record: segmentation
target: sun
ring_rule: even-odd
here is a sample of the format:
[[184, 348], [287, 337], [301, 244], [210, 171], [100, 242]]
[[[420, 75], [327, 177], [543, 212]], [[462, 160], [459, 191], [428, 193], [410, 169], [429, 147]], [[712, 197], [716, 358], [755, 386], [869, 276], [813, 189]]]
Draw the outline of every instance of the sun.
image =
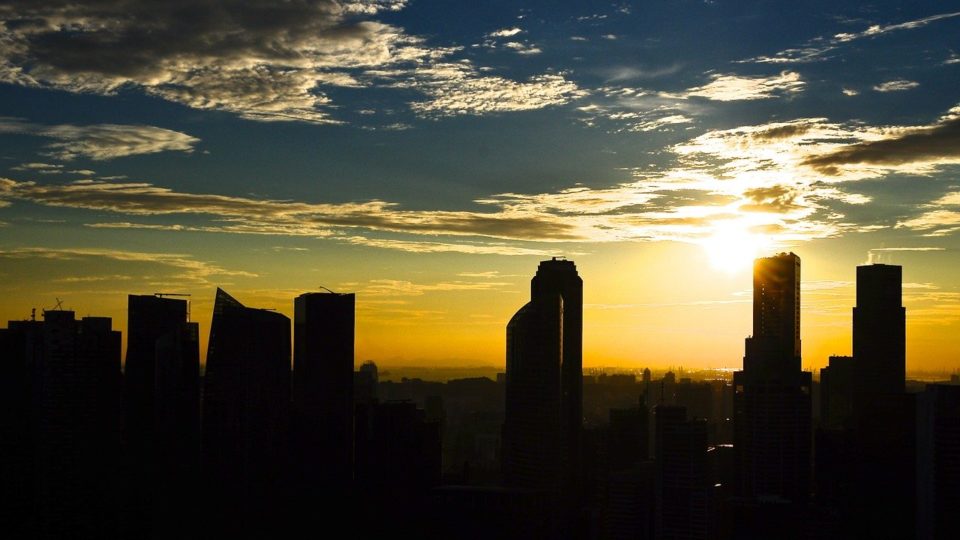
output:
[[712, 235], [702, 240], [701, 244], [708, 256], [712, 267], [718, 270], [731, 274], [739, 272], [750, 267], [753, 260], [770, 246], [770, 239], [764, 235], [754, 233], [748, 230], [743, 224], [731, 223], [727, 224], [717, 224]]

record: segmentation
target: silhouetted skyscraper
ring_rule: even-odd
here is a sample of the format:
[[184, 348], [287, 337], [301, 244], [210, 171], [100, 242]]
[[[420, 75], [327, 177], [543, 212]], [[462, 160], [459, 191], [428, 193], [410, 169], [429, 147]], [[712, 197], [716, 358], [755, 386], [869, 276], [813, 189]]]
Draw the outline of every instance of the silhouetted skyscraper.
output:
[[857, 285], [856, 290], [857, 306], [853, 308], [853, 354], [857, 368], [857, 376], [863, 394], [870, 395], [899, 393], [904, 391], [905, 373], [905, 308], [901, 305], [902, 267], [882, 264], [857, 266]]
[[294, 350], [293, 395], [296, 429], [295, 453], [298, 457], [296, 476], [303, 486], [313, 486], [312, 490], [346, 488], [353, 478], [354, 358], [355, 294], [307, 293], [296, 297], [294, 304]]
[[547, 301], [551, 303], [558, 294], [562, 299], [562, 348], [560, 374], [561, 380], [561, 416], [562, 460], [568, 476], [564, 481], [568, 484], [575, 484], [580, 471], [580, 465], [583, 412], [582, 336], [583, 320], [583, 281], [578, 274], [574, 261], [555, 258], [541, 262], [531, 284], [531, 302]]
[[125, 442], [133, 460], [141, 467], [152, 460], [145, 452], [152, 452], [154, 433], [155, 374], [157, 362], [156, 345], [159, 338], [177, 331], [187, 319], [187, 300], [167, 298], [151, 295], [128, 295], [128, 306], [127, 354], [124, 369], [124, 402]]
[[747, 338], [743, 370], [734, 374], [734, 446], [736, 458], [738, 494], [748, 496], [778, 496], [793, 502], [803, 501], [809, 493], [811, 438], [811, 373], [801, 371], [800, 344], [800, 258], [792, 253], [784, 253], [771, 257], [757, 259], [754, 264], [753, 285], [753, 336]]
[[[14, 363], [27, 367], [22, 373], [27, 390], [18, 397], [29, 397], [29, 404], [17, 407], [26, 412], [32, 424], [26, 444], [30, 456], [23, 464], [33, 466], [27, 472], [29, 480], [18, 497], [32, 503], [33, 520], [29, 538], [111, 538], [117, 533], [116, 484], [120, 442], [121, 352], [121, 332], [112, 330], [110, 317], [86, 317], [79, 321], [75, 320], [73, 311], [52, 310], [44, 312], [44, 321], [11, 321], [1, 340], [14, 347], [4, 351], [3, 364]], [[18, 473], [10, 480], [23, 481]], [[28, 514], [19, 517], [30, 522]], [[0, 483], [9, 482], [5, 476]]]
[[204, 383], [202, 426], [202, 463], [209, 490], [206, 500], [211, 525], [221, 534], [240, 531], [246, 534], [264, 534], [263, 528], [282, 504], [278, 494], [286, 461], [286, 441], [290, 396], [290, 321], [286, 316], [272, 311], [245, 307], [221, 289], [217, 289], [210, 334]]
[[558, 293], [550, 298], [543, 296], [526, 304], [512, 318], [507, 326], [507, 342], [505, 408], [502, 452], [504, 479], [508, 486], [538, 489], [558, 492], [563, 486], [564, 473], [562, 451], [561, 379], [563, 328], [563, 299]]
[[154, 383], [155, 394], [154, 403], [155, 479], [151, 486], [156, 495], [153, 529], [156, 537], [182, 537], [192, 532], [198, 504], [197, 490], [200, 486], [201, 433], [200, 428], [199, 327], [196, 322], [181, 322], [174, 330], [159, 337], [156, 343]]
[[[170, 521], [160, 509], [167, 508], [172, 501], [166, 499], [175, 496], [171, 491], [160, 487], [159, 482], [182, 482], [185, 478], [174, 479], [170, 475], [173, 471], [164, 469], [166, 465], [172, 465], [173, 454], [188, 460], [184, 465], [199, 460], [199, 341], [194, 339], [195, 352], [174, 348], [157, 349], [161, 339], [170, 340], [185, 331], [188, 309], [186, 300], [166, 298], [155, 295], [128, 295], [128, 342], [124, 376], [124, 458], [126, 486], [123, 503], [126, 507], [125, 524], [126, 533], [132, 536], [144, 536], [156, 525]], [[184, 365], [184, 354], [195, 356], [193, 369]], [[171, 386], [174, 379], [186, 377], [175, 386]], [[176, 418], [171, 417], [175, 410], [171, 407], [180, 407]], [[174, 374], [171, 370], [181, 371], [183, 367], [191, 371]], [[163, 373], [163, 381], [158, 381], [158, 370]], [[182, 500], [182, 494], [177, 494], [175, 500]], [[181, 401], [180, 405], [172, 405], [174, 400]], [[160, 396], [158, 389], [167, 393]], [[156, 432], [162, 427], [164, 434]], [[182, 404], [184, 398], [190, 403]], [[192, 443], [194, 448], [185, 448]]]

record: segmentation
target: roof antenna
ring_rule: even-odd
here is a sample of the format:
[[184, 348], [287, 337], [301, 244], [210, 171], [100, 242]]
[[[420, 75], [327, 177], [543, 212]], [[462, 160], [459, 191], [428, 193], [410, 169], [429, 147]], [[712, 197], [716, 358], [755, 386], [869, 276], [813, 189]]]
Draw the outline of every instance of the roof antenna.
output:
[[320, 287], [318, 288], [323, 289], [332, 294], [339, 294], [326, 287], [321, 285], [318, 286]]

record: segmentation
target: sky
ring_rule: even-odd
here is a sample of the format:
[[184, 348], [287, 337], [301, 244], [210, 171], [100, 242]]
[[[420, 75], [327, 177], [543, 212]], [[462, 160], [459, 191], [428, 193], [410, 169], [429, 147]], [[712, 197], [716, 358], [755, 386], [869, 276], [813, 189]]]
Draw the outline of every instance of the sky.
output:
[[271, 1], [0, 0], [0, 320], [19, 320], [58, 304], [84, 315], [113, 316], [115, 328], [126, 331], [126, 294], [187, 293], [205, 345], [217, 285], [247, 305], [291, 314], [295, 295], [324, 289], [357, 293], [357, 358], [388, 366], [503, 366], [507, 320], [529, 299], [529, 282], [540, 260], [559, 255], [574, 260], [584, 281], [584, 366], [738, 368], [750, 330], [751, 260], [789, 250], [802, 259], [803, 366], [822, 367], [830, 354], [850, 354], [856, 265], [876, 262], [903, 265], [908, 371], [956, 372], [960, 362], [960, 2], [889, 2], [661, 1], [627, 2], [458, 2], [417, 0]]

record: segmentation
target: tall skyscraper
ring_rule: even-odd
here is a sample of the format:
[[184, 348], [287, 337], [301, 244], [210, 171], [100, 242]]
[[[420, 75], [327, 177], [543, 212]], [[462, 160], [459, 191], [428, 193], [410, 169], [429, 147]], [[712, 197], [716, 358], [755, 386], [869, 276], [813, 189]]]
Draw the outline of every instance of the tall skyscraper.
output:
[[856, 306], [853, 310], [853, 354], [857, 368], [857, 377], [863, 394], [872, 395], [900, 393], [904, 391], [905, 375], [905, 308], [901, 305], [902, 267], [883, 264], [857, 266]]
[[[128, 342], [124, 376], [124, 459], [126, 486], [124, 497], [126, 535], [145, 537], [155, 524], [169, 522], [160, 510], [182, 499], [182, 493], [174, 493], [158, 484], [183, 481], [183, 475], [170, 476], [172, 472], [160, 464], [169, 465], [174, 453], [187, 460], [183, 465], [199, 459], [199, 341], [194, 339], [194, 351], [157, 347], [162, 340], [170, 340], [185, 331], [188, 309], [187, 300], [162, 297], [158, 295], [128, 295]], [[187, 399], [194, 410], [179, 408], [179, 416], [171, 418], [173, 399]], [[193, 381], [179, 381], [189, 387], [170, 387], [172, 379], [184, 376]], [[182, 353], [194, 356], [192, 368], [183, 365]], [[173, 374], [170, 370], [185, 367], [192, 372]], [[183, 391], [192, 392], [193, 396], [173, 394]], [[157, 380], [161, 372], [164, 380]], [[183, 448], [192, 443], [192, 449]], [[159, 427], [165, 432], [157, 433]]]
[[563, 425], [561, 411], [561, 379], [563, 328], [563, 300], [559, 294], [549, 299], [543, 296], [526, 304], [512, 318], [507, 326], [507, 342], [505, 408], [502, 452], [504, 479], [508, 486], [542, 490], [558, 493], [563, 486], [564, 470], [562, 454]]
[[774, 496], [798, 503], [808, 498], [811, 461], [811, 373], [801, 371], [800, 344], [800, 258], [792, 253], [782, 253], [772, 257], [757, 259], [754, 264], [753, 287], [753, 336], [746, 339], [744, 367], [734, 375], [734, 441], [738, 494], [749, 497]]
[[217, 534], [224, 535], [234, 532], [250, 535], [264, 534], [270, 520], [275, 519], [282, 502], [279, 492], [286, 463], [287, 420], [290, 400], [290, 321], [286, 316], [269, 310], [248, 308], [218, 287], [213, 312], [204, 383], [202, 422], [202, 464], [209, 491], [206, 500], [206, 513]]
[[505, 484], [510, 487], [540, 490], [550, 497], [556, 509], [551, 527], [568, 527], [581, 495], [582, 365], [582, 281], [573, 262], [554, 258], [541, 263], [531, 283], [531, 300], [514, 315], [507, 326], [505, 409], [502, 442], [502, 461]]
[[296, 297], [294, 304], [294, 341], [293, 402], [295, 414], [297, 476], [301, 484], [328, 493], [330, 489], [347, 488], [353, 477], [354, 405], [353, 389], [354, 366], [355, 294], [307, 293]]
[[[19, 381], [27, 391], [14, 394], [29, 401], [16, 407], [29, 418], [28, 439], [23, 441], [28, 455], [3, 456], [4, 466], [9, 459], [22, 459], [20, 464], [29, 466], [28, 471], [14, 470], [11, 478], [3, 477], [5, 496], [7, 481], [20, 486], [19, 500], [28, 502], [25, 515], [18, 516], [31, 538], [111, 538], [117, 533], [116, 479], [120, 445], [121, 351], [121, 332], [112, 330], [111, 318], [87, 317], [76, 321], [73, 311], [49, 310], [43, 313], [44, 321], [11, 321], [0, 340], [10, 347], [3, 351], [1, 360], [6, 369], [12, 363], [22, 377]], [[12, 527], [13, 533], [24, 532], [24, 527]]]
[[[573, 475], [579, 475], [582, 440], [582, 386], [583, 382], [582, 361], [583, 295], [583, 280], [578, 274], [574, 262], [554, 257], [550, 260], [541, 262], [535, 275], [531, 282], [531, 302], [547, 301], [551, 303], [558, 294], [562, 299], [562, 348], [560, 374], [561, 380], [561, 420], [562, 448], [564, 467]], [[576, 476], [566, 478], [568, 482], [576, 482]]]

